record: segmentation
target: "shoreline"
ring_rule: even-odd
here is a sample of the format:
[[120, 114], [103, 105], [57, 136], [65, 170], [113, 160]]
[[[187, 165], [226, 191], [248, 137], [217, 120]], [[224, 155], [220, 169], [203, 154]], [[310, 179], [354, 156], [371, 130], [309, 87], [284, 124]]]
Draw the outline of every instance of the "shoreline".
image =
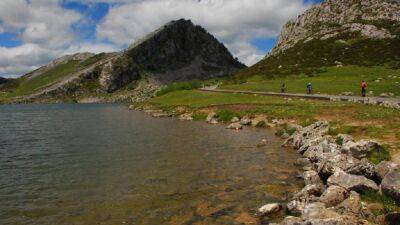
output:
[[[266, 116], [251, 117], [243, 116], [242, 118], [234, 117], [229, 123], [223, 122], [227, 129], [240, 130], [245, 126], [273, 128], [276, 130], [276, 135], [282, 138], [284, 147], [289, 151], [295, 150], [300, 154], [296, 163], [303, 168], [298, 171], [301, 175], [305, 185], [303, 189], [293, 195], [286, 204], [278, 203], [269, 203], [259, 208], [255, 216], [259, 217], [276, 218], [277, 214], [285, 215], [281, 223], [269, 223], [273, 225], [299, 225], [340, 224], [357, 225], [361, 224], [368, 225], [379, 224], [398, 225], [400, 215], [398, 211], [390, 213], [382, 203], [368, 203], [362, 198], [365, 193], [384, 197], [389, 196], [397, 202], [397, 208], [400, 203], [400, 191], [399, 187], [400, 171], [400, 166], [390, 161], [383, 161], [375, 165], [367, 160], [367, 155], [381, 153], [386, 150], [379, 142], [372, 140], [365, 140], [355, 141], [351, 135], [339, 134], [334, 137], [328, 134], [330, 127], [328, 122], [319, 121], [305, 127], [283, 120], [273, 120], [269, 122]], [[173, 117], [183, 121], [194, 121], [193, 113], [182, 110], [178, 112], [168, 112], [161, 110], [138, 107], [131, 105], [130, 110], [142, 111], [156, 118]], [[219, 124], [218, 115], [214, 112], [210, 112], [205, 121], [210, 124]], [[262, 146], [269, 140], [260, 140], [258, 146]]]

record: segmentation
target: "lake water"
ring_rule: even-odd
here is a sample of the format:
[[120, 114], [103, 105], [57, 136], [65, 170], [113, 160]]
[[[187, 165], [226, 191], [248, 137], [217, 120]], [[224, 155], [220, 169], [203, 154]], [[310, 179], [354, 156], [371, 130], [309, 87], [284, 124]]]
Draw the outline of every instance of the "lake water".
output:
[[[0, 224], [77, 225], [108, 224], [160, 225], [165, 224], [238, 224], [252, 215], [257, 207], [271, 201], [282, 201], [286, 195], [298, 189], [301, 184], [294, 177], [296, 153], [279, 147], [283, 140], [276, 139], [271, 130], [250, 128], [239, 132], [225, 129], [222, 125], [211, 126], [203, 122], [182, 122], [175, 119], [154, 119], [140, 112], [129, 111], [124, 105], [98, 105], [4, 105], [0, 107]], [[269, 145], [258, 149], [256, 145], [262, 138], [268, 138]]]

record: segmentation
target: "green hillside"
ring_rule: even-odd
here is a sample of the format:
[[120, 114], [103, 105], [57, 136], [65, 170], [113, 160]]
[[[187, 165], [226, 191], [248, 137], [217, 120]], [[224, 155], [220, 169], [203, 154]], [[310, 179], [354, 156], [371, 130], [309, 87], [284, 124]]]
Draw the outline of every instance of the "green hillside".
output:
[[249, 78], [244, 83], [238, 84], [234, 84], [230, 81], [224, 83], [221, 88], [225, 89], [240, 90], [270, 91], [275, 92], [280, 92], [282, 84], [285, 84], [288, 92], [297, 93], [302, 93], [306, 92], [306, 86], [310, 81], [313, 85], [316, 93], [337, 94], [341, 94], [344, 92], [352, 92], [355, 94], [359, 94], [360, 90], [360, 84], [361, 80], [365, 80], [368, 84], [368, 91], [372, 91], [374, 96], [378, 96], [382, 93], [392, 93], [400, 97], [400, 70], [391, 68], [388, 66], [351, 66], [333, 67], [324, 67], [318, 68], [320, 72], [315, 74], [310, 73], [310, 74], [301, 73], [298, 75], [275, 76], [271, 78], [261, 75], [256, 75]]

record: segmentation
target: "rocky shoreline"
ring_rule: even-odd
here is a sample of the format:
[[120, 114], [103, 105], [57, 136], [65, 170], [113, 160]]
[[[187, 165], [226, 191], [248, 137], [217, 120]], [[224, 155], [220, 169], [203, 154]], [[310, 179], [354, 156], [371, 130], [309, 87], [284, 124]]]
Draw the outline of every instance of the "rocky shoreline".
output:
[[[368, 192], [388, 196], [393, 199], [399, 206], [400, 202], [400, 166], [390, 161], [383, 161], [376, 166], [367, 160], [367, 155], [384, 151], [384, 147], [378, 141], [368, 140], [354, 141], [351, 136], [343, 134], [332, 136], [328, 134], [330, 126], [328, 122], [320, 121], [305, 127], [282, 120], [275, 119], [270, 121], [264, 116], [249, 117], [245, 116], [241, 118], [234, 117], [226, 129], [241, 130], [244, 126], [265, 127], [285, 127], [276, 133], [285, 140], [283, 146], [288, 150], [296, 150], [301, 156], [296, 163], [302, 168], [298, 177], [303, 179], [305, 184], [304, 188], [291, 196], [290, 200], [287, 204], [277, 203], [269, 203], [259, 208], [256, 217], [273, 217], [283, 213], [287, 216], [279, 223], [270, 223], [270, 225], [372, 225], [377, 224], [400, 225], [400, 212], [384, 214], [378, 212], [384, 211], [384, 205], [376, 203], [369, 203], [362, 201], [361, 194]], [[131, 106], [130, 110], [140, 110], [154, 117], [176, 117], [180, 120], [189, 121], [193, 120], [193, 113], [184, 110], [170, 113], [160, 110], [148, 110]], [[205, 121], [210, 124], [220, 124], [218, 113], [210, 112]], [[257, 147], [265, 145], [269, 140], [261, 140]]]

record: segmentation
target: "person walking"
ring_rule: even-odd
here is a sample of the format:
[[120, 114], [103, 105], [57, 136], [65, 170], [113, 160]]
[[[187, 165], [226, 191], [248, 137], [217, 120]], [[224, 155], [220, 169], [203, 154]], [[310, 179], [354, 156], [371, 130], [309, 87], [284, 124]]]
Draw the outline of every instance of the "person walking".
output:
[[361, 86], [361, 91], [362, 97], [366, 97], [366, 93], [367, 83], [363, 80], [362, 79]]
[[285, 93], [286, 91], [286, 86], [284, 82], [281, 86], [281, 93]]
[[312, 94], [313, 90], [313, 87], [311, 83], [308, 83], [307, 86], [307, 94]]

